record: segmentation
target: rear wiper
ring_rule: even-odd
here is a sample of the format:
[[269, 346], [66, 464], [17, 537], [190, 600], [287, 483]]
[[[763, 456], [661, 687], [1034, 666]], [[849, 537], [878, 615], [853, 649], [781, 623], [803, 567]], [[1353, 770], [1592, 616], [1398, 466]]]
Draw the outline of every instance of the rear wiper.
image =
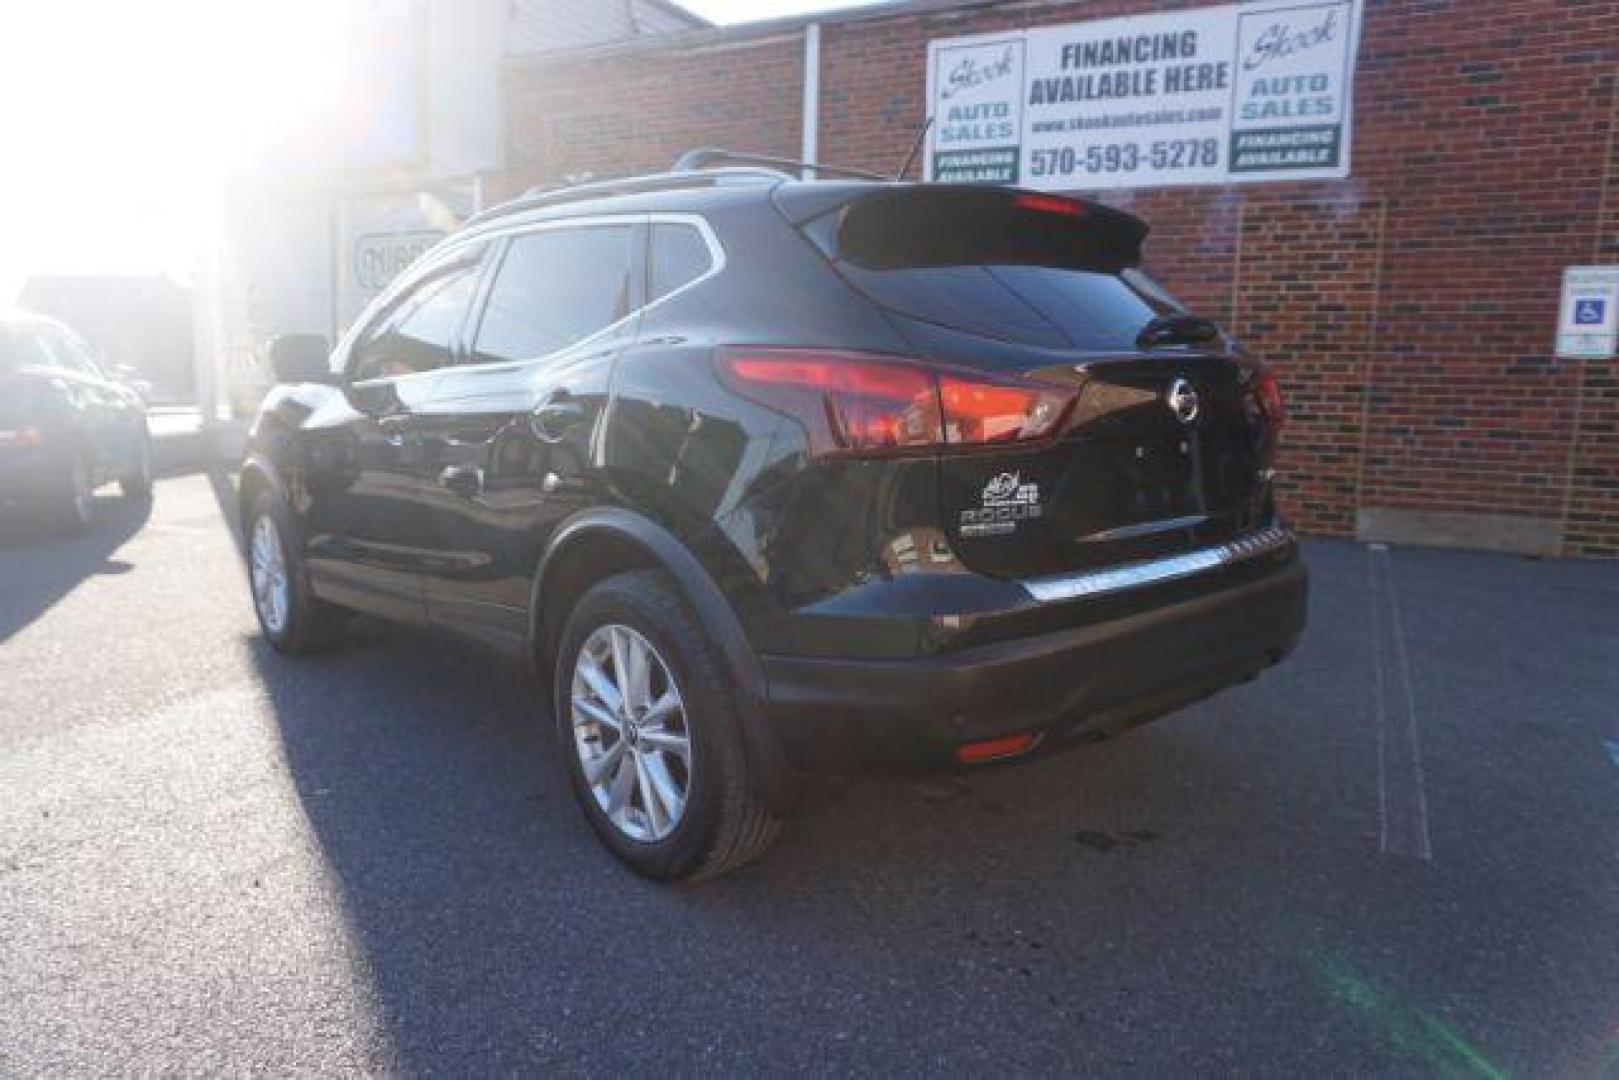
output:
[[1136, 341], [1137, 347], [1147, 347], [1166, 344], [1199, 344], [1215, 340], [1220, 336], [1219, 328], [1213, 321], [1205, 317], [1186, 313], [1174, 313], [1153, 318], [1138, 334]]

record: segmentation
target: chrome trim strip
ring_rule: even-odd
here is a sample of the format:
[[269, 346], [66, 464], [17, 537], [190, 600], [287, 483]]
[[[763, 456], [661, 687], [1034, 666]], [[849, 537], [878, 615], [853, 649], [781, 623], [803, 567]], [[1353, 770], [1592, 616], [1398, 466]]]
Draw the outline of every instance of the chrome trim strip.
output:
[[1104, 542], [1135, 538], [1165, 532], [1196, 527], [1208, 522], [1208, 514], [1198, 514], [1174, 518], [1152, 521], [1100, 531], [1083, 537], [1083, 542]]
[[1173, 556], [1139, 562], [1117, 567], [1074, 574], [1050, 576], [1021, 582], [1023, 588], [1038, 602], [1053, 602], [1118, 592], [1191, 576], [1281, 550], [1293, 541], [1292, 533], [1278, 526], [1269, 526], [1220, 545]]

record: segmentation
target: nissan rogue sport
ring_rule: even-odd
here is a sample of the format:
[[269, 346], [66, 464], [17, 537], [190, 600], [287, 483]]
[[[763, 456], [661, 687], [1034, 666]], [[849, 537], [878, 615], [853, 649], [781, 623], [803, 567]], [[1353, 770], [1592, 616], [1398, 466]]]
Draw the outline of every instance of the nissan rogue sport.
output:
[[329, 354], [321, 339], [281, 338], [271, 352], [280, 379], [255, 421], [239, 489], [254, 603], [265, 636], [278, 651], [297, 655], [330, 643], [350, 611], [451, 628], [527, 659], [544, 678], [578, 802], [603, 842], [638, 872], [667, 881], [713, 875], [747, 862], [771, 843], [805, 773], [870, 766], [967, 767], [1024, 758], [1106, 736], [1252, 677], [1292, 651], [1305, 621], [1306, 573], [1272, 498], [1272, 461], [1285, 414], [1275, 378], [1209, 321], [1188, 313], [1138, 268], [1146, 225], [1106, 205], [1003, 187], [909, 184], [847, 176], [813, 181], [733, 163], [531, 195], [486, 212], [435, 247], [382, 293]]

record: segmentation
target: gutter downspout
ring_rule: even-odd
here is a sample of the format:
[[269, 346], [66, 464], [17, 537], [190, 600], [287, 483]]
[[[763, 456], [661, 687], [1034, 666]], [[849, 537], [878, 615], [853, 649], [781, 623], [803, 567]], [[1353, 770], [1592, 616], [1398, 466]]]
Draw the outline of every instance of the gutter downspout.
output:
[[[820, 60], [821, 26], [817, 21], [806, 25], [804, 36], [804, 69], [801, 130], [802, 134], [799, 158], [802, 162], [815, 163], [818, 159], [818, 119], [820, 88]], [[817, 174], [813, 170], [805, 169], [802, 177], [807, 180], [815, 179]]]

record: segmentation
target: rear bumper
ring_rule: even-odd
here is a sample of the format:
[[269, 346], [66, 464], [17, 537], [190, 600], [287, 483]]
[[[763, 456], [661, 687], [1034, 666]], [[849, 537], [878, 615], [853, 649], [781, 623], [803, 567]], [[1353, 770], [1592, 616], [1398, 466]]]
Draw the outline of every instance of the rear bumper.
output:
[[66, 464], [59, 456], [41, 449], [27, 448], [0, 448], [0, 502], [19, 501], [31, 501], [51, 496], [62, 490], [65, 486]]
[[768, 687], [768, 716], [791, 764], [812, 771], [868, 766], [936, 766], [952, 764], [956, 748], [965, 743], [1016, 733], [1039, 733], [1038, 750], [1114, 733], [1251, 678], [1292, 651], [1303, 631], [1307, 601], [1307, 575], [1293, 544], [1286, 551], [1244, 571], [1214, 570], [1195, 589], [1144, 589], [1130, 611], [1099, 621], [1085, 618], [1086, 598], [1048, 605], [1073, 614], [1074, 626], [943, 654], [912, 659], [863, 660], [762, 656]]

